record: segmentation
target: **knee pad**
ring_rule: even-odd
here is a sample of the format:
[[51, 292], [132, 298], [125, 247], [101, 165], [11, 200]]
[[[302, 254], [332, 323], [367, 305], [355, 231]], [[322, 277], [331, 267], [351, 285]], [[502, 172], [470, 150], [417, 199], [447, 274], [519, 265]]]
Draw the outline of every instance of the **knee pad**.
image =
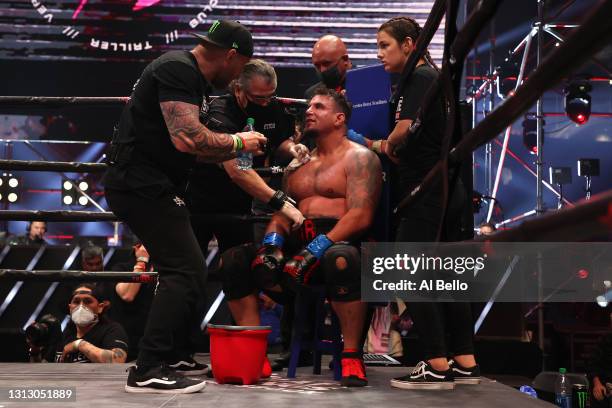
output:
[[338, 301], [352, 301], [360, 299], [361, 279], [361, 262], [359, 250], [350, 244], [339, 243], [331, 246], [325, 253], [321, 261], [320, 267], [324, 274], [328, 295], [331, 300]]
[[244, 244], [227, 249], [221, 256], [221, 263], [219, 269], [219, 273], [223, 282], [223, 289], [227, 299], [230, 300], [238, 299], [249, 295], [253, 293], [257, 290], [257, 286], [253, 278], [251, 271], [251, 262], [255, 255], [256, 249], [253, 244]]

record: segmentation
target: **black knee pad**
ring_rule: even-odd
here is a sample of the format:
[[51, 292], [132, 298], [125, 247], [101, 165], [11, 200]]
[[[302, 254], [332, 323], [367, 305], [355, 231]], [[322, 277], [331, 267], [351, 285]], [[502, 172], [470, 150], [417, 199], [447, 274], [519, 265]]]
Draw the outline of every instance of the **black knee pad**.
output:
[[221, 256], [221, 264], [219, 268], [219, 273], [223, 282], [223, 288], [225, 295], [228, 300], [240, 299], [256, 292], [258, 288], [251, 272], [251, 263], [256, 253], [256, 247], [252, 244], [244, 244], [227, 249]]
[[331, 300], [338, 301], [352, 301], [360, 299], [361, 279], [361, 262], [359, 250], [350, 244], [339, 243], [331, 246], [325, 253], [321, 261], [320, 268], [324, 274], [328, 295]]

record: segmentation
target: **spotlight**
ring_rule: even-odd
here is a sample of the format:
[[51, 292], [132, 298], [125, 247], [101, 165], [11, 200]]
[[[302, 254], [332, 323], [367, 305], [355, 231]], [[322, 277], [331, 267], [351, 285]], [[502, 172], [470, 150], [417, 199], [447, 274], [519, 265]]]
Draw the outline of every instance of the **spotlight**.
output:
[[582, 125], [588, 121], [591, 113], [591, 98], [588, 92], [589, 92], [593, 89], [587, 79], [573, 80], [569, 85], [567, 85], [564, 91], [566, 95], [565, 98], [565, 109], [566, 113], [571, 120], [579, 125]]
[[0, 179], [0, 189], [1, 193], [0, 196], [0, 200], [6, 199], [10, 203], [14, 203], [18, 201], [20, 197], [19, 185], [20, 185], [19, 179], [11, 174], [4, 173]]
[[[526, 114], [524, 121], [522, 122], [523, 130], [523, 142], [525, 146], [531, 154], [537, 154], [537, 121], [535, 117]], [[543, 126], [546, 124], [543, 120]], [[544, 139], [541, 140], [544, 141]]]
[[62, 179], [62, 203], [65, 205], [74, 205], [87, 206], [89, 202], [87, 198], [82, 195], [78, 190], [84, 192], [88, 191], [90, 187], [88, 182], [84, 180], [80, 180]]

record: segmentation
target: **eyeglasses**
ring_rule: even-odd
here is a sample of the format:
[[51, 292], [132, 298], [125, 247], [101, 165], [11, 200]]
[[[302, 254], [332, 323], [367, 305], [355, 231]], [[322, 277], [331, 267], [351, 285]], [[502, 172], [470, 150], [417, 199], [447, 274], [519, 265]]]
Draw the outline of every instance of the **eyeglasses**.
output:
[[247, 92], [245, 92], [250, 99], [255, 102], [264, 103], [268, 103], [276, 99], [277, 95], [275, 94], [263, 96], [259, 95], [254, 95]]

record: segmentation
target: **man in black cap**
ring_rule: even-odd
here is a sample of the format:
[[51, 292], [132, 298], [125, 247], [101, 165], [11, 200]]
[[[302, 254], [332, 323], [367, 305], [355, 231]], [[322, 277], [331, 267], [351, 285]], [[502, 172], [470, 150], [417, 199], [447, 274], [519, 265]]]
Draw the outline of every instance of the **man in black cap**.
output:
[[190, 224], [190, 215], [183, 198], [177, 193], [178, 187], [186, 178], [189, 170], [196, 161], [221, 162], [236, 156], [237, 150], [261, 154], [267, 138], [255, 131], [232, 134], [211, 132], [198, 118], [208, 109], [208, 93], [211, 87], [224, 88], [237, 76], [253, 54], [253, 44], [250, 32], [236, 21], [215, 21], [206, 35], [195, 34], [201, 42], [191, 51], [169, 51], [148, 65], [135, 85], [129, 101], [123, 111], [112, 142], [109, 157], [109, 168], [104, 178], [106, 198], [112, 211], [139, 237], [148, 250], [159, 274], [159, 283], [151, 308], [137, 359], [137, 366], [131, 368], [125, 388], [127, 392], [188, 393], [203, 390], [205, 382], [188, 378], [180, 374], [201, 371], [203, 366], [190, 358], [195, 349], [188, 342], [199, 321], [198, 300], [203, 292], [206, 276], [206, 263]]

